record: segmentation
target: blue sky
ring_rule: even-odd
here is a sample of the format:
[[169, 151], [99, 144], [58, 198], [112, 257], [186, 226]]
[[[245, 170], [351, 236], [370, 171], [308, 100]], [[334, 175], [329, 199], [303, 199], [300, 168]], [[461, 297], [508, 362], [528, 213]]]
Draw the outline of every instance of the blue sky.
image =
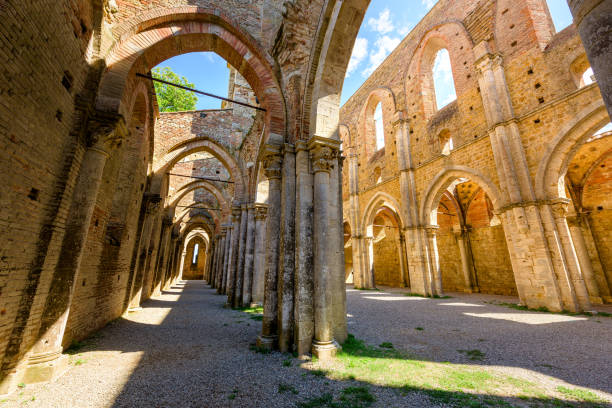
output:
[[[343, 105], [349, 97], [356, 92], [367, 78], [393, 50], [435, 4], [437, 0], [372, 0], [356, 40], [344, 85], [341, 101]], [[170, 66], [179, 76], [184, 76], [200, 90], [226, 97], [229, 75], [226, 62], [214, 53], [208, 52], [181, 54], [157, 65], [161, 67]], [[547, 0], [557, 31], [563, 30], [572, 20], [566, 0]], [[448, 101], [453, 92], [449, 66], [440, 62], [442, 81], [439, 98], [440, 102]], [[199, 95], [197, 109], [220, 109], [221, 101]]]

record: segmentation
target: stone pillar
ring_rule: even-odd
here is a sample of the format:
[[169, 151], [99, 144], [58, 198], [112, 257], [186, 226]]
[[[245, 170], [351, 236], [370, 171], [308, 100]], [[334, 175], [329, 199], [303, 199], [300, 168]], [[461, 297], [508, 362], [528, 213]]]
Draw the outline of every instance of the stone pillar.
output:
[[228, 276], [230, 253], [230, 246], [232, 239], [232, 224], [226, 224], [226, 231], [225, 246], [223, 260], [222, 280], [222, 284], [220, 294], [227, 294], [228, 280]]
[[245, 306], [251, 306], [252, 301], [253, 285], [254, 256], [255, 242], [255, 206], [251, 203], [247, 208], [247, 226], [245, 250], [244, 261], [244, 269], [243, 274], [244, 278], [242, 298], [242, 304]]
[[339, 343], [344, 343], [348, 337], [346, 311], [346, 295], [344, 251], [343, 221], [342, 198], [342, 175], [343, 159], [338, 151], [332, 165], [330, 176], [330, 218], [330, 234], [333, 238], [330, 242], [330, 259], [329, 261], [331, 270], [330, 285], [332, 304], [332, 326], [334, 339]]
[[237, 273], [238, 249], [240, 238], [240, 225], [241, 211], [240, 206], [232, 206], [232, 233], [229, 250], [228, 277], [227, 292], [227, 307], [237, 307], [238, 304], [234, 305], [234, 300], [236, 296], [237, 282]]
[[269, 181], [268, 208], [268, 216], [266, 232], [266, 242], [267, 246], [266, 253], [264, 296], [264, 311], [262, 325], [262, 332], [257, 341], [257, 345], [262, 348], [271, 349], [277, 345], [278, 327], [278, 268], [280, 240], [281, 206], [281, 188], [282, 156], [279, 146], [266, 145], [264, 155], [264, 172]]
[[366, 255], [367, 262], [366, 263], [367, 267], [365, 271], [365, 275], [361, 276], [362, 284], [362, 288], [376, 288], [375, 281], [374, 252], [374, 239], [373, 232], [371, 227], [369, 227], [368, 236], [365, 237]]
[[140, 241], [140, 247], [138, 253], [138, 258], [136, 263], [135, 276], [132, 287], [130, 291], [129, 302], [129, 310], [138, 310], [140, 307], [145, 276], [149, 248], [152, 240], [152, 232], [155, 220], [155, 216], [162, 198], [156, 194], [147, 194], [143, 200], [146, 214]]
[[434, 291], [433, 295], [437, 295], [442, 296], [443, 294], [442, 279], [439, 260], [438, 249], [437, 243], [436, 236], [439, 226], [435, 225], [430, 225], [426, 227], [428, 241], [429, 263], [432, 269], [433, 285]]
[[467, 246], [466, 237], [467, 232], [462, 228], [460, 229], [462, 230], [455, 232], [456, 238], [460, 252], [461, 262], [464, 279], [464, 292], [469, 293], [475, 292], [474, 287], [474, 283], [472, 279], [472, 263], [469, 255]]
[[216, 274], [215, 283], [215, 288], [217, 289], [217, 293], [221, 293], [221, 291], [223, 280], [223, 269], [224, 257], [226, 241], [226, 237], [227, 231], [225, 227], [221, 227], [221, 235], [220, 242], [218, 250], [218, 257], [215, 274]]
[[296, 346], [298, 355], [302, 356], [310, 353], [312, 348], [312, 341], [314, 333], [314, 308], [313, 299], [314, 293], [313, 272], [313, 176], [310, 170], [310, 161], [307, 143], [299, 140], [296, 144], [296, 217], [295, 226], [296, 230], [295, 265], [295, 290], [294, 301], [295, 337], [294, 342]]
[[278, 290], [278, 347], [281, 352], [288, 352], [293, 342], [294, 304], [295, 240], [295, 199], [296, 195], [295, 154], [295, 149], [293, 145], [285, 144], [283, 148], [282, 176], [281, 181], [281, 211], [279, 261]]
[[322, 360], [327, 360], [335, 356], [337, 347], [334, 343], [332, 322], [332, 293], [330, 283], [330, 279], [332, 275], [331, 264], [331, 251], [334, 247], [332, 240], [339, 239], [339, 234], [330, 234], [330, 221], [332, 217], [330, 209], [330, 199], [337, 199], [330, 197], [330, 172], [337, 156], [339, 142], [330, 139], [313, 136], [309, 142], [309, 146], [314, 174], [314, 226], [313, 230], [314, 264], [314, 329], [313, 354]]
[[169, 243], [171, 236], [171, 232], [173, 223], [171, 218], [166, 217], [163, 219], [162, 234], [162, 238], [160, 246], [160, 260], [158, 264], [157, 269], [154, 290], [153, 292], [154, 296], [159, 296], [163, 287], [166, 276], [165, 276], [167, 268], [166, 266], [168, 261], [169, 251]]
[[583, 221], [580, 215], [572, 217], [567, 217], [568, 225], [576, 253], [589, 295], [590, 303], [598, 304], [602, 304], [603, 300], [599, 290], [599, 286], [596, 280], [592, 262], [589, 254], [582, 230], [581, 225]]
[[265, 277], [266, 247], [266, 226], [267, 204], [255, 203], [255, 221], [254, 244], [254, 253], [252, 302], [263, 306], [264, 297]]
[[588, 58], [594, 73], [609, 114], [612, 118], [612, 42], [610, 36], [610, 27], [612, 24], [612, 3], [608, 0], [567, 0], [570, 8]]
[[397, 232], [398, 252], [398, 256], [400, 264], [400, 271], [401, 287], [409, 287], [408, 270], [407, 266], [407, 262], [405, 253], [405, 241], [402, 230], [398, 230]]
[[33, 347], [21, 380], [24, 383], [34, 383], [52, 380], [63, 373], [67, 366], [67, 360], [62, 357], [62, 342], [75, 290], [75, 286], [96, 202], [106, 163], [112, 151], [120, 144], [125, 133], [122, 120], [100, 126], [89, 136], [87, 143], [88, 147], [83, 158], [74, 190], [60, 255], [53, 276], [42, 314], [36, 342]]
[[233, 292], [232, 307], [236, 308], [244, 306], [242, 303], [244, 262], [246, 239], [247, 217], [247, 206], [243, 204], [240, 208], [239, 225], [239, 232], [237, 235], [237, 242], [236, 246], [237, 252], [235, 255], [236, 262], [235, 283], [235, 287]]

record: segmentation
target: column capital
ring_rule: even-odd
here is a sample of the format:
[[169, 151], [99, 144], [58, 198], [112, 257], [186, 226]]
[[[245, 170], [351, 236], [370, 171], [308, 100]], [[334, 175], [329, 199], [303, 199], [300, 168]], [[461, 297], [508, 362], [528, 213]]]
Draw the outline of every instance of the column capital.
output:
[[148, 214], [152, 214], [156, 212], [159, 208], [160, 204], [162, 200], [160, 195], [159, 194], [151, 193], [144, 193], [143, 199], [146, 213]]
[[433, 236], [435, 236], [440, 228], [439, 225], [426, 225], [424, 228], [428, 234], [428, 235]]
[[86, 140], [86, 144], [88, 148], [98, 150], [107, 155], [110, 155], [111, 151], [120, 146], [128, 133], [125, 121], [122, 115], [114, 114], [108, 114], [98, 113], [89, 121], [88, 126]]
[[314, 136], [309, 140], [308, 145], [310, 152], [313, 169], [314, 173], [321, 172], [330, 172], [334, 163], [334, 159], [336, 159], [339, 151], [340, 141], [332, 139], [316, 136]]
[[392, 123], [391, 123], [394, 128], [404, 124], [408, 124], [410, 122], [409, 115], [404, 111], [396, 111], [392, 119]]
[[550, 201], [550, 205], [553, 212], [553, 215], [557, 218], [563, 218], [567, 216], [569, 207], [571, 200], [567, 198], [558, 198]]
[[266, 204], [259, 203], [255, 203], [254, 206], [256, 213], [255, 211], [255, 216], [256, 220], [263, 220], [265, 219], [267, 215], [268, 207]]
[[280, 179], [282, 172], [282, 162], [283, 158], [281, 146], [266, 144], [263, 150], [261, 159], [263, 163], [263, 167], [265, 176], [269, 179]]
[[232, 218], [235, 223], [237, 220], [241, 215], [242, 211], [241, 206], [237, 205], [233, 206], [232, 207]]
[[487, 71], [491, 71], [498, 67], [502, 65], [503, 59], [499, 54], [494, 54], [489, 52], [485, 52], [482, 56], [475, 61], [475, 66], [481, 75]]

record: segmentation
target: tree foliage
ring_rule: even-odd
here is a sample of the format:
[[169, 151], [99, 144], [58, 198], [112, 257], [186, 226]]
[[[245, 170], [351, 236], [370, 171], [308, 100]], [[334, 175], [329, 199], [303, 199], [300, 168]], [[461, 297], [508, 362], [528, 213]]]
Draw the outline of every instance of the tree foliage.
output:
[[[162, 83], [154, 82], [155, 90], [158, 100], [158, 104], [160, 112], [172, 112], [194, 110], [198, 99], [198, 97], [192, 92]], [[187, 87], [194, 88], [194, 84], [190, 83], [185, 77], [180, 77], [167, 66], [162, 68], [154, 68], [152, 72], [153, 77], [177, 84]]]

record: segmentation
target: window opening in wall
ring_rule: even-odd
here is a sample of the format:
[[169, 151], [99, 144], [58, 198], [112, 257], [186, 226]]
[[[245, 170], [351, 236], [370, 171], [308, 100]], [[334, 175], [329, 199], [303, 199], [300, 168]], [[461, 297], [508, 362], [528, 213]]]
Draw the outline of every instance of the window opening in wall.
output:
[[374, 115], [375, 128], [376, 136], [376, 150], [379, 150], [385, 147], [384, 129], [382, 109], [382, 103], [378, 103], [375, 110]]
[[197, 264], [199, 253], [199, 245], [197, 242], [194, 246], [193, 253], [192, 264], [195, 265]]
[[445, 155], [449, 155], [450, 153], [454, 148], [453, 140], [449, 131], [448, 130], [444, 130], [440, 133], [439, 138], [441, 149], [441, 154]]
[[559, 32], [571, 24], [572, 24], [573, 20], [567, 1], [568, 0], [546, 0], [548, 7], [556, 32]]
[[591, 67], [589, 67], [583, 74], [581, 78], [580, 84], [580, 88], [591, 84], [595, 82], [595, 78], [594, 73]]
[[447, 49], [441, 49], [436, 56], [433, 67], [433, 78], [437, 110], [438, 110], [456, 100], [456, 95], [449, 53]]

